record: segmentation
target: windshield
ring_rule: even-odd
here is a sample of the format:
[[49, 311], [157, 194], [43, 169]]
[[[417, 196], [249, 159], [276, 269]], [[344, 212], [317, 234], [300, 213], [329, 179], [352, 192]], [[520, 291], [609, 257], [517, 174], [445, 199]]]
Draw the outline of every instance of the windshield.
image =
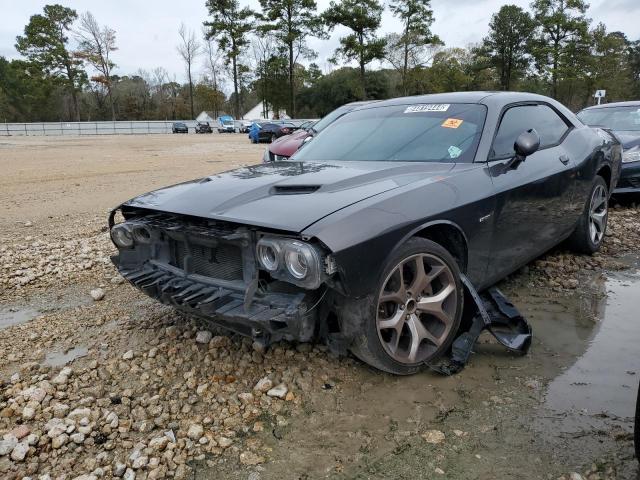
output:
[[640, 106], [630, 106], [628, 107], [607, 107], [595, 109], [584, 110], [578, 113], [579, 119], [584, 123], [591, 126], [601, 126], [616, 131], [636, 131], [640, 132]]
[[472, 162], [481, 135], [486, 113], [486, 107], [476, 104], [415, 104], [368, 108], [348, 113], [337, 120], [327, 128], [316, 138], [295, 154], [295, 161], [410, 161], [435, 162]]
[[312, 127], [315, 132], [318, 133], [320, 132], [338, 118], [348, 112], [349, 112], [355, 108], [355, 106], [349, 105], [343, 105], [328, 114], [320, 120]]

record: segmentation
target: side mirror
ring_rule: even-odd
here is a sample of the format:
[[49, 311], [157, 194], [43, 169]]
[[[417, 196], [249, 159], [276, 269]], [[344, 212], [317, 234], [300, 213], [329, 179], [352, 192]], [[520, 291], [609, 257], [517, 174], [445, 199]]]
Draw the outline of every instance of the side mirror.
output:
[[540, 137], [534, 128], [529, 130], [519, 135], [515, 142], [514, 147], [516, 155], [520, 161], [524, 161], [525, 158], [533, 154], [539, 149], [540, 145]]

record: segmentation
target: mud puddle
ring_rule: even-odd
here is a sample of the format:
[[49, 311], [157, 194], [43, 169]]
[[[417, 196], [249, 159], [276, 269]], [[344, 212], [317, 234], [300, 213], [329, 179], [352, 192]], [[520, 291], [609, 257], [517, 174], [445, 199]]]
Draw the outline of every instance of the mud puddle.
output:
[[61, 367], [66, 365], [76, 359], [86, 356], [88, 353], [88, 348], [85, 346], [77, 346], [64, 351], [58, 351], [48, 352], [43, 360], [42, 364], [51, 367]]
[[37, 317], [41, 312], [33, 308], [27, 307], [11, 307], [0, 309], [0, 330], [7, 328], [11, 326], [25, 323]]
[[[560, 295], [539, 289], [534, 291], [512, 282], [503, 289], [534, 327], [534, 342], [530, 354], [523, 358], [508, 354], [487, 335], [483, 335], [469, 366], [457, 376], [445, 378], [428, 372], [405, 378], [388, 376], [354, 361], [343, 378], [328, 381], [327, 388], [313, 393], [302, 409], [288, 423], [274, 418], [261, 436], [270, 462], [256, 468], [262, 479], [369, 478], [444, 478], [467, 479], [512, 478], [555, 478], [597, 462], [604, 478], [638, 478], [630, 437], [614, 433], [621, 428], [630, 432], [640, 366], [637, 346], [640, 342], [640, 323], [636, 314], [640, 305], [640, 273], [593, 277], [573, 293]], [[442, 443], [432, 445], [422, 437], [429, 430], [438, 430], [446, 436]], [[227, 478], [247, 478], [247, 472], [227, 471]], [[205, 478], [210, 471], [204, 470], [196, 478]], [[614, 467], [606, 463], [615, 457]]]
[[575, 325], [576, 342], [585, 343], [585, 351], [575, 362], [560, 375], [553, 379], [548, 386], [544, 407], [556, 415], [551, 420], [552, 426], [565, 432], [574, 432], [604, 428], [612, 422], [629, 429], [635, 410], [635, 401], [640, 375], [640, 356], [637, 349], [640, 344], [640, 318], [637, 311], [640, 306], [640, 275], [618, 274], [602, 282], [608, 296], [600, 308], [593, 328], [586, 328]]

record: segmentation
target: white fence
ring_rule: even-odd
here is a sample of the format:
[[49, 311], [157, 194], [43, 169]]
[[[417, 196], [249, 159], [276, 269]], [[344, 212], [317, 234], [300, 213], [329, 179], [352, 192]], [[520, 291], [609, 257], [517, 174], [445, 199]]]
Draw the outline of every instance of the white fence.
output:
[[[96, 122], [54, 122], [32, 123], [0, 123], [0, 136], [41, 136], [80, 135], [105, 135], [128, 134], [165, 134], [172, 133], [172, 125], [175, 121], [98, 121]], [[195, 121], [180, 121], [188, 126], [190, 134], [195, 131]], [[215, 131], [216, 125], [212, 125]]]

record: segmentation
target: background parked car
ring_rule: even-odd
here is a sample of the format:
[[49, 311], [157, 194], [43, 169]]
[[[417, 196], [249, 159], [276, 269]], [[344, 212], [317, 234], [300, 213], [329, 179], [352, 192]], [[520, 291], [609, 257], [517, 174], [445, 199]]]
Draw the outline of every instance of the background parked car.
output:
[[213, 131], [209, 123], [207, 122], [197, 122], [195, 128], [195, 132], [196, 134], [201, 133], [212, 133]]
[[298, 150], [303, 143], [321, 131], [327, 126], [345, 114], [360, 106], [365, 105], [372, 102], [353, 102], [337, 108], [318, 121], [309, 121], [300, 126], [300, 129], [292, 134], [281, 138], [272, 143], [266, 150], [263, 159], [264, 162], [286, 160]]
[[288, 135], [298, 129], [293, 123], [289, 122], [269, 122], [261, 125], [261, 128], [258, 133], [258, 142], [272, 142], [281, 137], [285, 135]]
[[248, 120], [241, 120], [239, 126], [239, 132], [242, 133], [248, 133], [253, 122], [254, 121]]
[[223, 115], [218, 118], [218, 133], [235, 133], [235, 123], [234, 118], [228, 115]]
[[602, 127], [612, 131], [622, 144], [623, 148], [622, 167], [620, 179], [613, 193], [617, 194], [632, 193], [640, 193], [640, 101], [622, 102], [606, 104], [587, 108], [578, 113], [578, 117], [587, 125]]
[[253, 121], [251, 126], [249, 130], [248, 138], [250, 139], [251, 143], [258, 143], [259, 141], [259, 132], [261, 128], [261, 123], [257, 121]]
[[186, 124], [182, 122], [174, 122], [172, 126], [172, 133], [183, 133], [188, 134], [188, 128]]

